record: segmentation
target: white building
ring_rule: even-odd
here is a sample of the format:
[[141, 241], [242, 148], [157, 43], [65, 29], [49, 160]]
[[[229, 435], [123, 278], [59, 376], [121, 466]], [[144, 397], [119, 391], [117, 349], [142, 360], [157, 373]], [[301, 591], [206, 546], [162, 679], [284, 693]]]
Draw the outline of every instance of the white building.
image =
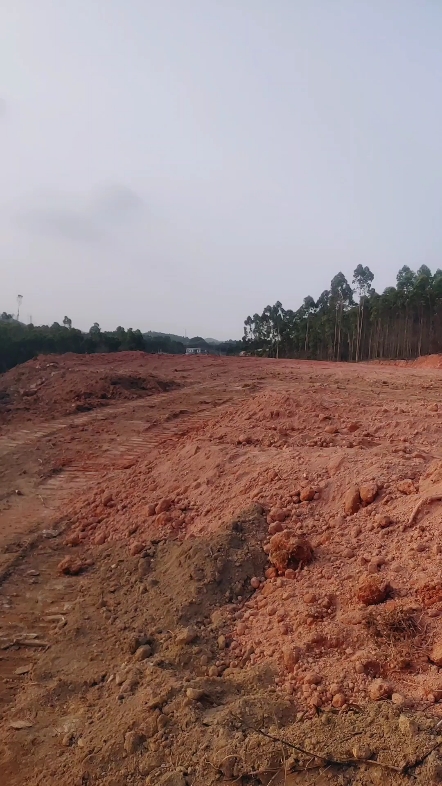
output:
[[186, 354], [193, 355], [206, 355], [208, 354], [208, 350], [204, 348], [198, 347], [186, 347]]

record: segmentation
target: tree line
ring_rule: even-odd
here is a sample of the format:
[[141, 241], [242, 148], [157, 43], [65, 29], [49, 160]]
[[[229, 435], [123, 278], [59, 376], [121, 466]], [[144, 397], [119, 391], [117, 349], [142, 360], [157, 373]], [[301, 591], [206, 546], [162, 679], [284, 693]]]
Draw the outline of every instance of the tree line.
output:
[[351, 285], [341, 271], [333, 277], [329, 289], [323, 291], [316, 302], [312, 296], [307, 296], [298, 310], [286, 310], [279, 301], [265, 308], [262, 313], [247, 317], [244, 323], [244, 346], [249, 351], [270, 356], [342, 361], [358, 361], [376, 359], [409, 359], [423, 355], [442, 352], [442, 270], [437, 269], [434, 275], [426, 265], [422, 265], [416, 272], [405, 266], [400, 269], [396, 278], [396, 286], [387, 287], [381, 295], [373, 287], [374, 275], [368, 266], [358, 265], [354, 271]]
[[[83, 354], [128, 351], [141, 351], [153, 353], [185, 354], [186, 346], [167, 335], [144, 335], [137, 329], [118, 327], [113, 331], [103, 331], [98, 323], [94, 323], [86, 334], [72, 326], [72, 319], [65, 316], [61, 324], [56, 322], [50, 326], [25, 325], [15, 320], [11, 314], [4, 312], [0, 317], [0, 373], [41, 354], [60, 354], [71, 352]], [[217, 346], [216, 350], [224, 354], [234, 352], [242, 342], [226, 342]]]

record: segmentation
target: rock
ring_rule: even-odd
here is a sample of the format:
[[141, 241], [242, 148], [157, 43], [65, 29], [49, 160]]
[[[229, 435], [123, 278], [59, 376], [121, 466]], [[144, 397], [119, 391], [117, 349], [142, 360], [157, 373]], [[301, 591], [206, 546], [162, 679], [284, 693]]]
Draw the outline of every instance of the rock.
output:
[[398, 725], [401, 732], [410, 736], [415, 736], [418, 734], [419, 730], [416, 722], [408, 716], [404, 714], [400, 714], [398, 721]]
[[307, 501], [311, 501], [314, 499], [315, 493], [316, 493], [314, 488], [310, 486], [308, 486], [302, 489], [301, 488], [300, 498], [301, 502]]
[[171, 523], [172, 519], [171, 514], [168, 512], [161, 512], [157, 517], [156, 522], [159, 527], [163, 527], [170, 523]]
[[[153, 710], [159, 710], [168, 702], [169, 694], [167, 690], [164, 691], [156, 694], [152, 694], [150, 698], [147, 701], [147, 705], [148, 709]], [[157, 715], [158, 718], [158, 712]]]
[[129, 553], [133, 556], [140, 554], [144, 549], [145, 548], [145, 544], [139, 541], [134, 541], [131, 545], [129, 549]]
[[434, 643], [432, 648], [429, 654], [429, 660], [439, 667], [442, 666], [442, 639]]
[[81, 536], [79, 532], [73, 532], [66, 537], [65, 542], [66, 545], [75, 547], [80, 545], [82, 541], [81, 540]]
[[124, 749], [127, 754], [134, 754], [141, 746], [145, 740], [145, 736], [136, 731], [130, 731], [125, 734], [124, 741]]
[[107, 538], [107, 537], [106, 533], [102, 532], [100, 532], [93, 541], [94, 545], [102, 545], [106, 542]]
[[289, 515], [289, 511], [288, 511], [284, 509], [277, 508], [275, 508], [270, 511], [269, 515], [269, 519], [270, 519], [274, 522], [283, 522]]
[[[186, 781], [183, 775], [180, 771], [166, 773], [155, 780], [155, 786], [187, 786]], [[152, 780], [152, 784], [154, 783]]]
[[416, 493], [416, 487], [411, 479], [405, 479], [398, 482], [397, 485], [397, 490], [403, 494], [410, 495]]
[[156, 735], [158, 731], [157, 720], [158, 714], [151, 714], [143, 721], [143, 732], [146, 738], [150, 739]]
[[370, 575], [360, 581], [357, 593], [357, 600], [366, 606], [379, 604], [388, 598], [392, 591], [392, 588], [389, 582], [376, 575]]
[[403, 706], [405, 703], [405, 697], [401, 694], [396, 692], [392, 694], [391, 699], [392, 703], [396, 705], [397, 706]]
[[385, 769], [380, 766], [371, 766], [367, 774], [370, 779], [370, 783], [374, 786], [385, 786]]
[[379, 678], [374, 680], [369, 687], [368, 691], [370, 699], [376, 701], [381, 699], [390, 697], [392, 694], [392, 688], [388, 683], [383, 680]]
[[149, 561], [146, 559], [140, 559], [138, 563], [137, 570], [137, 574], [140, 579], [143, 578], [148, 575], [149, 571], [149, 566], [150, 568]]
[[356, 513], [359, 509], [361, 501], [358, 486], [354, 485], [348, 489], [344, 497], [344, 512], [348, 515], [352, 515]]
[[313, 549], [310, 543], [307, 539], [298, 537], [288, 530], [273, 535], [270, 541], [270, 546], [269, 557], [271, 562], [280, 573], [284, 573], [287, 568], [296, 568], [302, 565], [309, 564], [313, 559]]
[[186, 696], [193, 701], [197, 702], [199, 701], [204, 697], [205, 693], [203, 690], [189, 687], [186, 691]]
[[155, 510], [156, 514], [158, 514], [169, 511], [172, 506], [173, 502], [172, 499], [168, 498], [164, 498], [157, 504]]
[[75, 576], [81, 573], [89, 567], [94, 564], [92, 560], [82, 560], [78, 558], [71, 557], [67, 556], [58, 565], [58, 570], [61, 574], [66, 575]]
[[307, 672], [307, 673], [304, 678], [303, 683], [306, 685], [318, 685], [321, 683], [322, 679], [320, 675], [315, 672]]
[[224, 650], [226, 647], [226, 638], [224, 635], [220, 635], [218, 638], [218, 646], [220, 650]]
[[338, 428], [336, 426], [332, 425], [329, 425], [325, 427], [324, 432], [327, 434], [333, 435], [337, 433], [338, 432]]
[[161, 713], [158, 717], [157, 722], [157, 726], [159, 731], [161, 731], [167, 726], [169, 722], [169, 717], [165, 714]]
[[357, 431], [360, 427], [359, 423], [353, 422], [347, 426], [347, 429], [349, 433], [353, 433]]
[[32, 666], [30, 663], [29, 665], [18, 667], [14, 672], [15, 675], [19, 676], [27, 674], [32, 670]]
[[103, 505], [106, 506], [113, 500], [113, 496], [111, 492], [109, 491], [108, 491], [104, 493], [101, 500]]
[[288, 671], [292, 671], [295, 665], [299, 662], [300, 654], [299, 648], [295, 647], [283, 647], [283, 659], [284, 665]]
[[139, 773], [143, 776], [147, 776], [155, 770], [160, 768], [164, 760], [164, 755], [159, 753], [152, 752], [143, 758], [139, 763], [138, 767]]
[[151, 503], [152, 504], [148, 504], [146, 510], [146, 515], [149, 517], [151, 517], [155, 515], [156, 511], [156, 505]]
[[135, 661], [141, 661], [145, 660], [152, 655], [152, 649], [150, 645], [146, 644], [141, 646], [136, 650], [135, 655], [134, 657]]
[[26, 720], [14, 720], [16, 721], [11, 721], [9, 724], [10, 728], [11, 728], [15, 730], [19, 730], [28, 729], [33, 727], [32, 723]]
[[340, 708], [344, 706], [346, 702], [345, 695], [341, 693], [337, 693], [333, 696], [332, 701], [332, 706], [335, 708]]
[[378, 487], [377, 483], [373, 482], [367, 482], [359, 485], [359, 494], [362, 501], [364, 503], [367, 505], [371, 504], [375, 499], [378, 492]]
[[361, 743], [356, 743], [352, 749], [352, 754], [356, 760], [367, 760], [373, 758], [373, 750], [368, 746]]
[[250, 582], [252, 588], [254, 589], [258, 589], [260, 586], [260, 581], [258, 577], [253, 577]]
[[198, 631], [191, 627], [183, 629], [177, 633], [176, 638], [176, 642], [179, 644], [189, 644], [193, 642], [198, 636]]
[[130, 637], [128, 643], [128, 649], [131, 655], [134, 655], [139, 648], [149, 643], [149, 637], [144, 633], [139, 633]]
[[385, 514], [382, 514], [377, 517], [376, 521], [377, 525], [380, 529], [384, 529], [390, 527], [393, 523], [393, 521], [389, 515]]
[[122, 699], [127, 696], [131, 694], [136, 690], [139, 685], [139, 678], [133, 675], [128, 677], [124, 682], [118, 695], [119, 698]]
[[277, 521], [270, 524], [268, 530], [269, 535], [272, 535], [277, 533], [283, 531], [283, 527], [281, 523]]
[[[218, 627], [223, 624], [224, 620], [224, 614], [222, 610], [218, 609], [216, 609], [211, 615], [211, 623], [216, 627]], [[259, 585], [259, 579], [257, 579], [258, 583], [258, 587]]]

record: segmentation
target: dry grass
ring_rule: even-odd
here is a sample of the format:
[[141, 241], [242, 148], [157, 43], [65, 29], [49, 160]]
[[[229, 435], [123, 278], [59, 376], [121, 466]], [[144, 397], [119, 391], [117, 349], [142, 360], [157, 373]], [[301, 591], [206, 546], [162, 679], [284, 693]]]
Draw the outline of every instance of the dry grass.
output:
[[381, 639], [386, 643], [390, 643], [419, 638], [424, 634], [424, 628], [419, 611], [416, 607], [396, 602], [391, 602], [379, 607], [373, 608], [367, 611], [364, 622], [370, 634], [376, 638]]

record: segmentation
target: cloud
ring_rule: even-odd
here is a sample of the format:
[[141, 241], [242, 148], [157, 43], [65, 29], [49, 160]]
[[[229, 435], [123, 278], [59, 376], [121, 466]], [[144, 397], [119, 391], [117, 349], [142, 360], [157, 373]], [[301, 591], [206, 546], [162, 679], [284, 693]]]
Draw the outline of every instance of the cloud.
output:
[[70, 210], [43, 208], [32, 208], [19, 214], [19, 222], [32, 233], [44, 234], [58, 237], [66, 240], [78, 242], [94, 242], [100, 239], [102, 235], [97, 225], [86, 215]]
[[63, 239], [70, 242], [93, 243], [105, 239], [116, 224], [122, 224], [141, 211], [143, 201], [140, 196], [124, 185], [115, 184], [102, 187], [92, 195], [85, 195], [76, 199], [62, 195], [41, 196], [35, 199], [34, 203], [19, 211], [17, 218], [21, 226], [33, 234], [42, 234]]
[[97, 216], [105, 220], [118, 220], [125, 219], [139, 212], [143, 204], [141, 197], [129, 188], [121, 185], [110, 185], [102, 189], [97, 195], [95, 199], [95, 207]]

